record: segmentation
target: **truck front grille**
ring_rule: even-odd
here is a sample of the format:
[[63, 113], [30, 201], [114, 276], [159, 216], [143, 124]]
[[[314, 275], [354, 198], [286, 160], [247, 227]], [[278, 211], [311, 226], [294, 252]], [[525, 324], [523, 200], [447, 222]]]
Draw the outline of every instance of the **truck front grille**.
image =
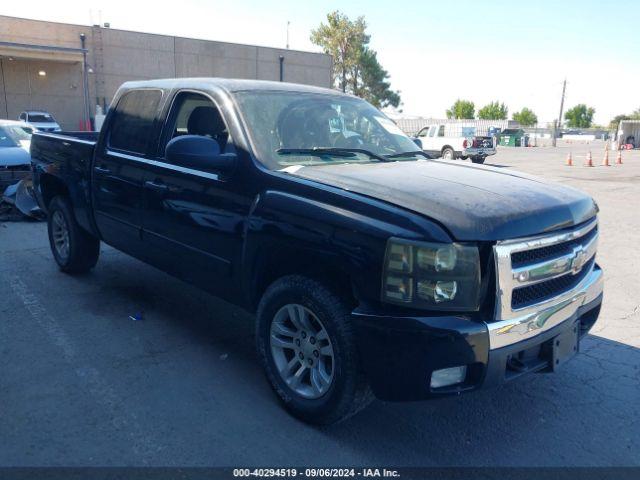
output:
[[529, 306], [548, 300], [573, 288], [579, 284], [589, 272], [594, 262], [593, 257], [582, 269], [578, 274], [569, 273], [562, 276], [523, 287], [515, 288], [512, 293], [511, 307], [514, 310]]
[[533, 313], [542, 306], [546, 306], [564, 300], [585, 278], [594, 267], [598, 236], [597, 220], [593, 219], [580, 227], [553, 234], [498, 242], [494, 248], [497, 284], [496, 320], [505, 320]]
[[565, 255], [572, 252], [577, 245], [588, 243], [591, 239], [598, 235], [598, 228], [596, 226], [583, 236], [579, 238], [565, 242], [528, 250], [513, 252], [511, 255], [512, 267], [519, 267], [527, 264]]

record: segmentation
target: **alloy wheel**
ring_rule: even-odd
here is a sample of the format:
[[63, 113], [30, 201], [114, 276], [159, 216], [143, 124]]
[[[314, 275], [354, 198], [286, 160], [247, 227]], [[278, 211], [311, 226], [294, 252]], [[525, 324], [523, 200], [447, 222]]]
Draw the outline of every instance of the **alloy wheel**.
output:
[[66, 261], [69, 255], [69, 230], [65, 218], [60, 210], [54, 210], [52, 217], [52, 234], [55, 250], [61, 260]]
[[313, 399], [319, 398], [328, 391], [333, 381], [335, 366], [334, 350], [327, 331], [316, 315], [307, 308], [298, 304], [287, 304], [276, 313], [272, 321], [270, 329], [270, 340], [271, 352], [273, 360], [282, 380], [295, 392], [304, 398]]

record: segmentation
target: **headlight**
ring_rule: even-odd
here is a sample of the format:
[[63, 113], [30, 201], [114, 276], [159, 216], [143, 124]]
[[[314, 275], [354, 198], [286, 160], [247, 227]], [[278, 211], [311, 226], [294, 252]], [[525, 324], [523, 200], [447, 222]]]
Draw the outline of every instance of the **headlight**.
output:
[[395, 238], [391, 238], [387, 244], [384, 265], [382, 292], [382, 301], [413, 307], [438, 310], [474, 311], [479, 309], [480, 293], [480, 267], [478, 247], [453, 243], [449, 244], [418, 242]]

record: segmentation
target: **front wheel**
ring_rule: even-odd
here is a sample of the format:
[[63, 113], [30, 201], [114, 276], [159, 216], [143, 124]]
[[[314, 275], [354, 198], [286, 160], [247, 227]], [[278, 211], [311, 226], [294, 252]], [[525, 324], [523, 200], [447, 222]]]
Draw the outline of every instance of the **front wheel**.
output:
[[373, 398], [360, 367], [350, 316], [350, 310], [342, 300], [321, 283], [306, 277], [294, 275], [280, 278], [268, 288], [258, 307], [256, 337], [258, 353], [271, 386], [285, 407], [291, 414], [304, 421], [315, 424], [331, 424], [347, 419], [365, 407]]
[[477, 157], [471, 157], [471, 161], [476, 164], [483, 164], [486, 158], [487, 157], [481, 157], [475, 156]]
[[79, 226], [74, 215], [69, 202], [65, 197], [57, 196], [50, 203], [48, 209], [48, 234], [51, 248], [55, 261], [63, 272], [70, 273], [84, 273], [94, 267], [98, 260], [100, 241]]

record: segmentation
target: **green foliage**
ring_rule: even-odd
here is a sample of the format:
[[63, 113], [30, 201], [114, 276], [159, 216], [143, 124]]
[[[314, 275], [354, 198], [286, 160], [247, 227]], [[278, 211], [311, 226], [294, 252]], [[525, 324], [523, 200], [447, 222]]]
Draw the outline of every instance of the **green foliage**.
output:
[[389, 80], [389, 73], [382, 67], [377, 58], [377, 53], [369, 48], [365, 48], [361, 55], [359, 72], [360, 81], [358, 81], [358, 76], [354, 75], [353, 80], [354, 94], [363, 98], [378, 108], [383, 108], [389, 106], [398, 107], [401, 101], [399, 93], [391, 90]]
[[377, 53], [368, 46], [371, 37], [366, 33], [366, 22], [362, 16], [352, 21], [344, 14], [338, 11], [327, 14], [327, 23], [321, 23], [317, 29], [312, 30], [310, 39], [313, 43], [322, 47], [325, 53], [332, 55], [333, 59], [333, 76], [335, 83], [335, 87], [343, 91], [362, 97], [377, 107], [399, 106], [401, 101], [399, 93], [390, 89], [389, 75], [377, 59]]
[[616, 116], [610, 121], [609, 125], [609, 129], [612, 130], [618, 130], [618, 128], [620, 121], [632, 119], [632, 117], [628, 115], [624, 114], [621, 114]]
[[588, 128], [592, 125], [595, 108], [588, 107], [584, 104], [579, 104], [568, 110], [565, 114], [565, 119], [569, 128]]
[[498, 120], [506, 120], [508, 115], [508, 109], [504, 103], [500, 103], [497, 101], [490, 103], [479, 110], [478, 115], [479, 119]]
[[632, 113], [629, 119], [636, 120], [640, 120], [640, 108], [639, 108], [632, 112]]
[[452, 106], [449, 110], [446, 111], [447, 118], [452, 119], [473, 119], [475, 116], [475, 106], [473, 102], [466, 100], [458, 99]]
[[519, 112], [515, 112], [513, 115], [513, 120], [517, 121], [523, 126], [533, 126], [537, 124], [538, 120], [537, 115], [533, 111], [526, 107], [525, 107]]

